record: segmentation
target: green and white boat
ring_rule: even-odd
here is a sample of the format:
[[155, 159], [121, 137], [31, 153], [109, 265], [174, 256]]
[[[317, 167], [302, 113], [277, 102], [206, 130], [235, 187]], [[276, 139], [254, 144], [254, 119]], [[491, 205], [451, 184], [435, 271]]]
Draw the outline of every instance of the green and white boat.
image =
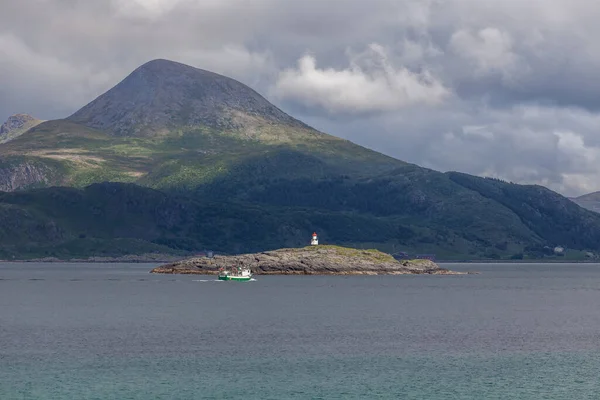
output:
[[248, 268], [244, 268], [239, 267], [231, 269], [231, 271], [223, 269], [219, 270], [218, 280], [231, 281], [247, 281], [251, 280], [252, 276], [251, 270]]

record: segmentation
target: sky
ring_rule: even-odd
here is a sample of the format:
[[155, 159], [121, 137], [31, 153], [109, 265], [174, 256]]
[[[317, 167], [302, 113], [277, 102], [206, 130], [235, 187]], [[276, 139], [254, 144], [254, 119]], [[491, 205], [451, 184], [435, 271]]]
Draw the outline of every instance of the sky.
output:
[[600, 3], [587, 0], [116, 0], [4, 0], [0, 6], [0, 121], [15, 113], [27, 113], [44, 120], [66, 117], [120, 81], [138, 66], [155, 58], [164, 58], [227, 75], [249, 85], [285, 111], [320, 130], [418, 165], [442, 171], [458, 171], [520, 183], [544, 185], [569, 197], [600, 190], [600, 39]]

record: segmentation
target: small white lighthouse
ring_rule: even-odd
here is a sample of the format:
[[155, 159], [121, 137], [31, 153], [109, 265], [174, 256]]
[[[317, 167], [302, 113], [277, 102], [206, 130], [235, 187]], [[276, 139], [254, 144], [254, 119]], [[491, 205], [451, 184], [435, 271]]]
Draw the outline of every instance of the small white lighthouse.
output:
[[316, 232], [312, 235], [311, 245], [318, 245], [318, 238]]

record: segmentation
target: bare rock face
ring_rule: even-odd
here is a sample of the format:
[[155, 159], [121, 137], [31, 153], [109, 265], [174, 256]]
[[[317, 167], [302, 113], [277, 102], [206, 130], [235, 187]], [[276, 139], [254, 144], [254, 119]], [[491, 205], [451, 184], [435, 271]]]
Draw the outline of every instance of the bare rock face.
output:
[[152, 136], [169, 129], [201, 126], [219, 129], [234, 129], [242, 127], [246, 119], [259, 118], [270, 123], [284, 124], [288, 126], [307, 127], [306, 125], [283, 112], [249, 87], [233, 79], [214, 73], [171, 61], [158, 59], [151, 61], [139, 67], [116, 86], [87, 105], [68, 118], [72, 121], [119, 136]]
[[9, 141], [19, 136], [28, 130], [35, 126], [39, 124], [43, 121], [37, 119], [29, 115], [25, 114], [15, 114], [17, 115], [10, 116], [7, 121], [0, 126], [0, 143], [4, 143]]
[[51, 181], [51, 177], [54, 173], [49, 167], [31, 162], [24, 161], [24, 162], [8, 165], [4, 165], [0, 162], [0, 191], [9, 192], [34, 186], [47, 186]]
[[347, 248], [336, 246], [312, 246], [303, 248], [282, 249], [253, 254], [247, 254], [232, 256], [216, 256], [212, 258], [192, 258], [158, 267], [150, 272], [155, 273], [198, 274], [206, 275], [217, 274], [220, 268], [229, 269], [236, 267], [249, 267], [255, 275], [385, 275], [414, 274], [459, 274], [440, 267], [430, 260], [405, 260], [401, 262], [396, 260], [390, 255], [374, 250], [363, 250]]

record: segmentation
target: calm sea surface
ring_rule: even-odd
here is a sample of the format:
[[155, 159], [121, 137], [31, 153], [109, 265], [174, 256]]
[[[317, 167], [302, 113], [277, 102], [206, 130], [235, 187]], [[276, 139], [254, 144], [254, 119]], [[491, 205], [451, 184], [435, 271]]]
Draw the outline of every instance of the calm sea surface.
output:
[[448, 264], [451, 269], [481, 271], [479, 275], [452, 276], [332, 277], [257, 276], [255, 282], [217, 282], [214, 277], [148, 274], [151, 264], [0, 264], [0, 399], [373, 399], [600, 399], [600, 265], [566, 264]]

